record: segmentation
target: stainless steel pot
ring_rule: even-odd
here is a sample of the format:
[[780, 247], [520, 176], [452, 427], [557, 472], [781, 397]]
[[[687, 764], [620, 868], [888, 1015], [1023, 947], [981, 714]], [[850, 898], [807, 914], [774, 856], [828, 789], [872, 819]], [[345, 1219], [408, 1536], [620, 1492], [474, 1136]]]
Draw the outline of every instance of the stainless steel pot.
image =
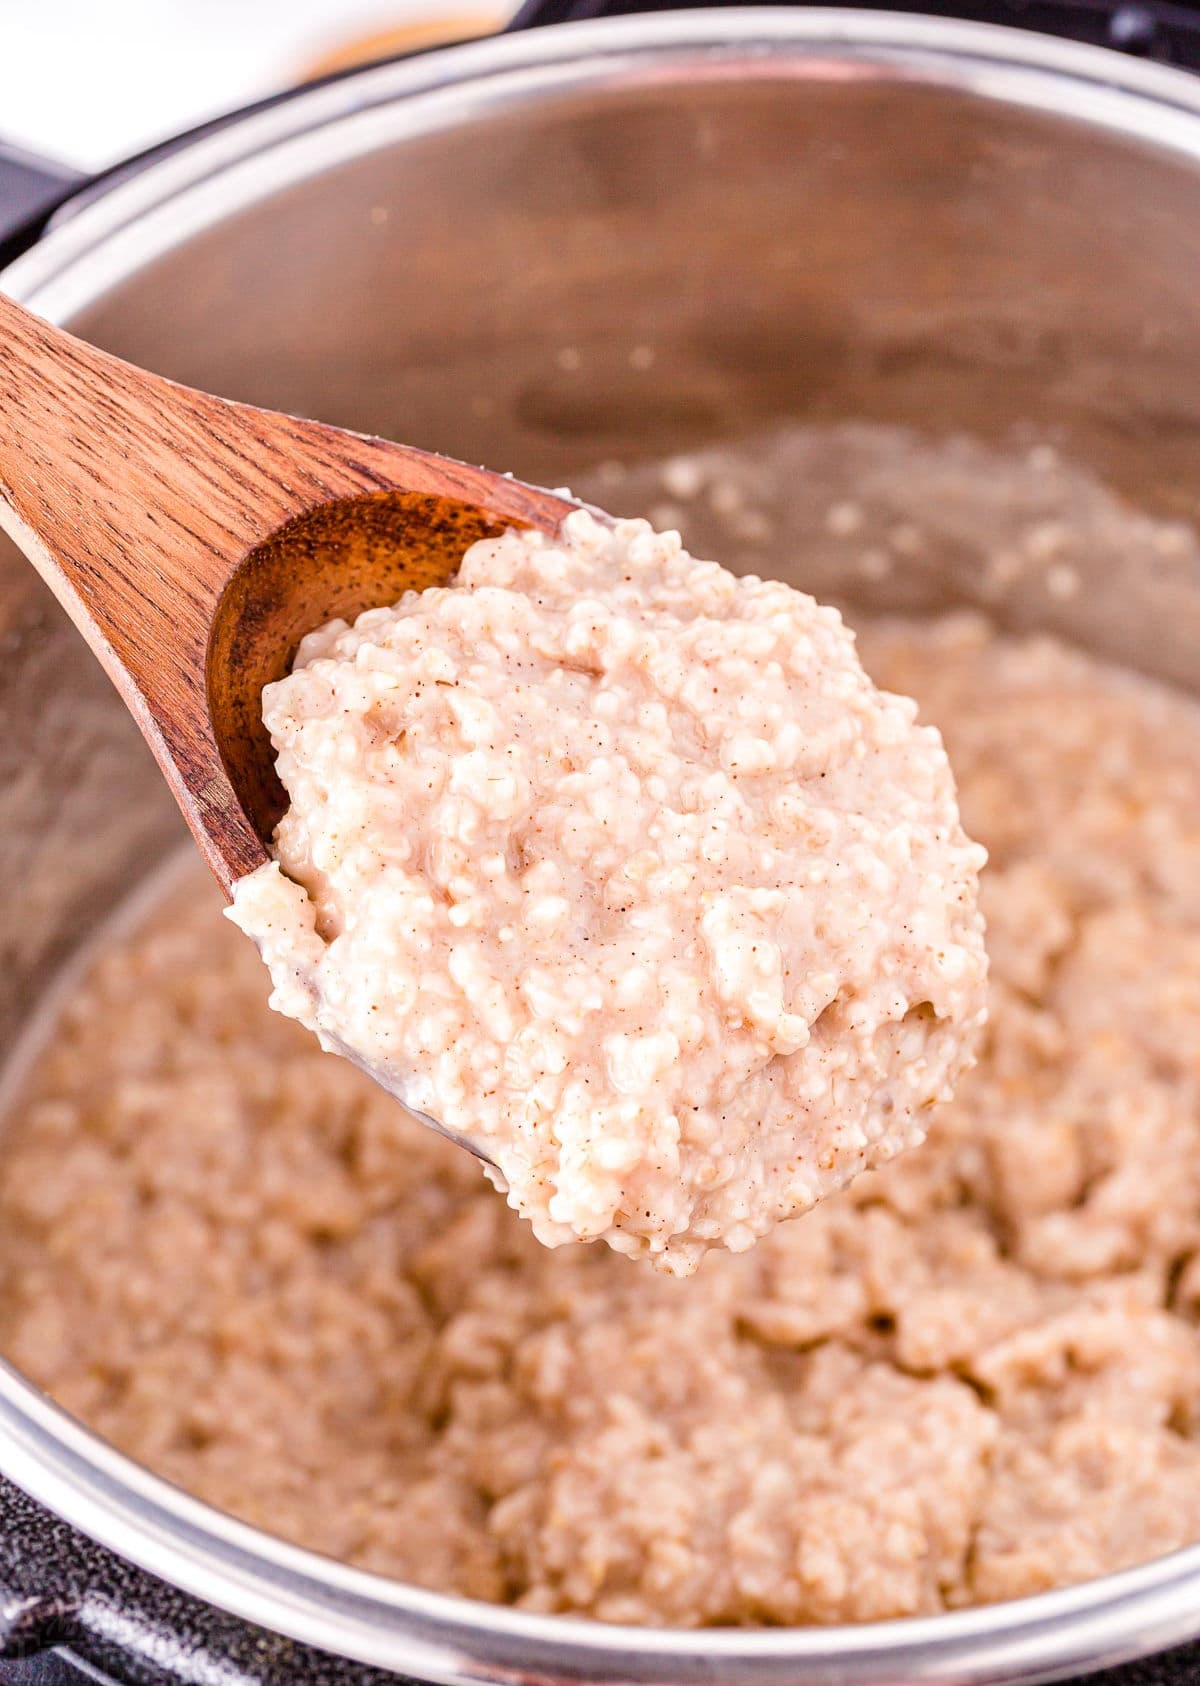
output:
[[[45, 315], [166, 374], [233, 395], [424, 443], [555, 484], [597, 464], [738, 437], [780, 418], [872, 418], [1000, 441], [1030, 422], [1146, 510], [1200, 521], [1200, 84], [1177, 72], [1026, 34], [889, 13], [744, 10], [619, 19], [486, 42], [371, 70], [245, 118], [61, 214], [43, 241], [5, 272], [2, 285]], [[0, 1366], [0, 1473], [74, 1528], [69, 1586], [52, 1605], [0, 1554], [0, 1637], [69, 1638], [85, 1656], [159, 1606], [215, 1611], [328, 1654], [431, 1681], [825, 1682], [1037, 1681], [1156, 1649], [1200, 1632], [1200, 1548], [1094, 1584], [1021, 1603], [927, 1620], [818, 1631], [656, 1633], [530, 1616], [426, 1594], [324, 1561], [224, 1518], [133, 1466]], [[133, 726], [31, 569], [7, 546], [0, 553], [0, 861], [8, 894], [0, 921], [0, 1033], [12, 1039], [48, 979], [124, 888], [180, 836], [180, 823]], [[1183, 684], [1194, 683], [1200, 636], [1200, 580], [1175, 574], [1093, 582], [1070, 603], [1013, 601], [1013, 619], [1045, 622]], [[971, 596], [972, 579], [925, 571], [886, 584], [909, 606]], [[629, 352], [654, 347], [652, 373]], [[222, 1673], [209, 1629], [208, 1674]], [[106, 1573], [126, 1597], [105, 1602]]]

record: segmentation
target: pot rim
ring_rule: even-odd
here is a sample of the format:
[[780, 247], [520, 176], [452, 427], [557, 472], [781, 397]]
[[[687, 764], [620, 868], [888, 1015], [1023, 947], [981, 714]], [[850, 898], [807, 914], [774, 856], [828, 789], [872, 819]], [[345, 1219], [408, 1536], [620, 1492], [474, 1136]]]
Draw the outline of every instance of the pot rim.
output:
[[[1131, 1570], [1037, 1597], [943, 1615], [830, 1628], [681, 1631], [612, 1626], [581, 1618], [537, 1615], [419, 1589], [334, 1562], [236, 1521], [136, 1465], [56, 1406], [0, 1359], [0, 1470], [35, 1500], [123, 1558], [191, 1594], [257, 1625], [338, 1655], [448, 1686], [495, 1682], [619, 1681], [631, 1686], [717, 1681], [733, 1686], [838, 1680], [839, 1686], [883, 1686], [884, 1681], [1030, 1683], [1124, 1660], [1192, 1637], [1198, 1627], [1200, 1544]], [[914, 79], [1077, 120], [1181, 154], [1200, 165], [1200, 81], [1180, 71], [1013, 29], [893, 12], [748, 8], [621, 17], [493, 38], [363, 70], [244, 117], [57, 213], [42, 241], [0, 275], [4, 289], [52, 321], [65, 323], [119, 282], [211, 224], [313, 174], [375, 148], [573, 90], [616, 87], [667, 65], [697, 75], [828, 75], [837, 65], [861, 77]]]

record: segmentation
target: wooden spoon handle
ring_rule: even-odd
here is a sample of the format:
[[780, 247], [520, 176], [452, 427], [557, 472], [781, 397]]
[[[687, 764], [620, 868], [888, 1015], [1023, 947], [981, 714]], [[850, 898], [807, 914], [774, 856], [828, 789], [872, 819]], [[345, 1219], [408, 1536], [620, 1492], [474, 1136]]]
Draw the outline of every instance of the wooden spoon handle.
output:
[[303, 507], [374, 483], [368, 470], [358, 477], [329, 462], [329, 477], [301, 474], [285, 485], [277, 475], [281, 419], [175, 385], [112, 357], [48, 325], [0, 294], [0, 521], [40, 569], [119, 684], [130, 676], [141, 688], [169, 665], [201, 672], [213, 605], [236, 563], [259, 540]]
[[[368, 467], [356, 475], [342, 463], [320, 461], [312, 450], [279, 464], [288, 419], [238, 406], [147, 374], [50, 326], [0, 294], [0, 523], [28, 555], [87, 639], [139, 723], [198, 838], [240, 836], [244, 860], [261, 852], [239, 813], [208, 718], [204, 663], [214, 608], [239, 559], [298, 510], [374, 482]], [[294, 423], [299, 445], [307, 424]]]
[[[352, 568], [306, 594], [292, 589], [322, 541], [305, 529], [290, 544], [278, 538], [313, 511], [370, 493], [393, 495], [386, 541], [401, 550], [420, 533], [442, 579], [458, 564], [452, 541], [512, 523], [555, 529], [570, 505], [554, 494], [425, 452], [213, 397], [153, 376], [52, 327], [0, 294], [0, 523], [30, 557], [90, 643], [142, 728], [210, 862], [225, 885], [261, 860], [270, 811], [269, 766], [258, 777], [258, 796], [233, 791], [221, 745], [260, 730], [261, 683], [277, 676], [300, 634], [333, 614], [351, 613], [381, 600]], [[377, 545], [341, 548], [378, 568], [386, 557]], [[431, 582], [399, 568], [394, 591]], [[405, 525], [404, 500], [423, 513]], [[225, 664], [212, 686], [207, 670]], [[215, 731], [209, 704], [223, 716]], [[259, 589], [274, 585], [274, 603]]]
[[240, 560], [287, 520], [332, 500], [392, 488], [477, 505], [517, 524], [556, 524], [569, 506], [551, 493], [426, 452], [214, 397], [141, 370], [52, 327], [0, 293], [0, 523], [36, 563], [124, 692], [128, 676], [149, 696], [165, 662], [201, 673], [215, 604]]

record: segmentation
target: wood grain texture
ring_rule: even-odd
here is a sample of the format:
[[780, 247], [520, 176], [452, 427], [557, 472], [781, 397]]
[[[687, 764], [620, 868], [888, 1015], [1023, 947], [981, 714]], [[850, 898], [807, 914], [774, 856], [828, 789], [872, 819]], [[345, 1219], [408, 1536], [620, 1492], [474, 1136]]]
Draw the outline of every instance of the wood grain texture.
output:
[[325, 620], [396, 600], [405, 590], [447, 581], [474, 539], [516, 525], [554, 531], [573, 505], [556, 494], [433, 454], [206, 395], [142, 371], [55, 329], [0, 294], [0, 523], [28, 555], [91, 644], [145, 734], [210, 865], [225, 889], [262, 862], [282, 801], [260, 712], [261, 685], [287, 672], [300, 637]]

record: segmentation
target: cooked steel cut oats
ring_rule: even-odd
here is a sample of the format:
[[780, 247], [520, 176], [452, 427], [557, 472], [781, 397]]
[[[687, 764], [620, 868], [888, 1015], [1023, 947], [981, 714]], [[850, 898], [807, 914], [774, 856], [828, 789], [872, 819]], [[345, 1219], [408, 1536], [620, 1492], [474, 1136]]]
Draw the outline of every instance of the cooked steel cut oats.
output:
[[265, 1006], [255, 953], [221, 922], [198, 867], [141, 935], [106, 952], [70, 1000], [0, 1155], [0, 1349], [78, 1415], [142, 1461], [227, 1510], [318, 1549], [422, 1585], [541, 1610], [668, 1625], [856, 1621], [938, 1610], [1026, 1593], [1133, 1564], [1200, 1537], [1200, 712], [1194, 703], [1045, 640], [1005, 640], [973, 620], [864, 630], [864, 659], [881, 683], [914, 695], [947, 737], [966, 824], [992, 851], [983, 886], [992, 952], [991, 1014], [978, 1067], [936, 1118], [929, 1141], [738, 1256], [713, 1254], [687, 1283], [645, 1271], [599, 1246], [546, 1250], [486, 1186], [469, 1156], [403, 1119], [385, 1094]]
[[233, 918], [259, 942], [275, 983], [272, 1001], [339, 1051], [349, 1049], [397, 1095], [482, 1147], [514, 1206], [547, 1244], [599, 1238], [683, 1276], [715, 1245], [741, 1252], [774, 1226], [924, 1137], [932, 1109], [970, 1061], [984, 1009], [986, 967], [976, 889], [983, 851], [964, 836], [943, 743], [908, 699], [877, 690], [865, 674], [840, 614], [790, 587], [700, 562], [641, 520], [604, 525], [580, 509], [556, 539], [517, 531], [472, 547], [454, 584], [325, 628], [303, 641], [293, 674], [267, 689], [263, 708], [291, 805], [278, 831], [277, 860], [237, 885]]

